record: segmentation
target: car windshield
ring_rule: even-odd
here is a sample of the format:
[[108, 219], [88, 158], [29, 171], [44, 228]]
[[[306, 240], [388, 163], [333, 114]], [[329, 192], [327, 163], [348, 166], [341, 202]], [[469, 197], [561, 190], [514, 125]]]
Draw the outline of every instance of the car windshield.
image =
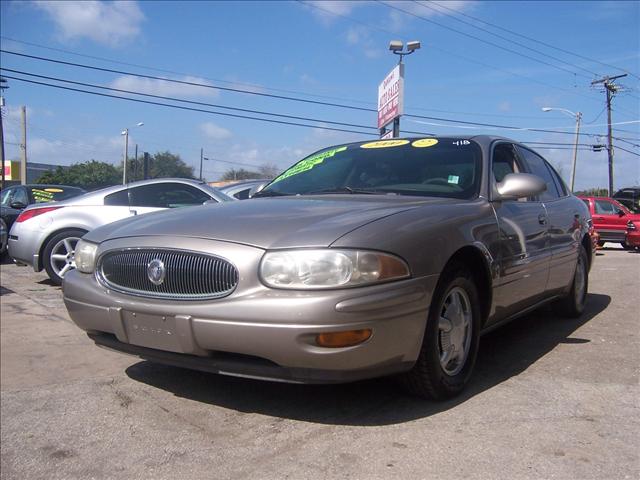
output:
[[423, 138], [419, 139], [401, 139], [364, 142], [334, 147], [317, 152], [300, 161], [281, 174], [255, 197], [341, 193], [354, 194], [387, 194], [447, 197], [469, 199], [477, 196], [480, 184], [481, 162], [481, 150], [475, 142], [466, 139], [446, 138]]
[[43, 185], [39, 186], [29, 187], [32, 196], [36, 203], [41, 203], [59, 201], [78, 196], [86, 192], [80, 188], [61, 186], [49, 186]]

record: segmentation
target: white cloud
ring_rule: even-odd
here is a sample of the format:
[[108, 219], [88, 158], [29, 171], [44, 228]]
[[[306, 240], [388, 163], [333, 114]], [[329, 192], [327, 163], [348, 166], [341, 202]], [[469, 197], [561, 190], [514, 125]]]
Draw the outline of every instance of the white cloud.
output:
[[506, 101], [501, 101], [498, 106], [498, 110], [502, 112], [507, 112], [511, 111], [511, 106], [510, 102]]
[[200, 125], [200, 129], [205, 136], [210, 139], [215, 140], [223, 140], [232, 137], [232, 132], [211, 122], [206, 122]]
[[64, 41], [87, 38], [101, 44], [116, 47], [133, 41], [140, 33], [140, 26], [144, 19], [144, 15], [135, 1], [115, 1], [111, 2], [89, 1], [35, 1], [36, 7], [46, 12], [55, 23], [59, 34]]
[[440, 2], [444, 5], [439, 6], [437, 2], [415, 2], [407, 0], [392, 1], [390, 4], [409, 13], [404, 13], [398, 10], [392, 9], [389, 14], [390, 26], [393, 31], [401, 32], [406, 27], [408, 22], [412, 20], [418, 20], [417, 16], [429, 18], [448, 15], [452, 14], [451, 10], [459, 11], [463, 10], [468, 11], [472, 10], [475, 6], [473, 1], [454, 0], [452, 1]]
[[361, 49], [364, 54], [367, 58], [379, 58], [384, 51], [371, 37], [371, 34], [367, 28], [360, 26], [355, 26], [348, 29], [346, 35], [346, 39], [348, 44]]
[[330, 25], [334, 22], [341, 16], [349, 15], [355, 8], [364, 4], [364, 2], [329, 0], [321, 0], [317, 1], [311, 1], [303, 2], [309, 5], [309, 9], [312, 13], [320, 22], [326, 26]]
[[[162, 96], [195, 97], [217, 97], [219, 94], [219, 90], [195, 85], [191, 85], [169, 81], [130, 76], [122, 76], [117, 78], [111, 83], [111, 87], [126, 90]], [[201, 78], [187, 76], [177, 79], [184, 82], [208, 85], [212, 84]]]

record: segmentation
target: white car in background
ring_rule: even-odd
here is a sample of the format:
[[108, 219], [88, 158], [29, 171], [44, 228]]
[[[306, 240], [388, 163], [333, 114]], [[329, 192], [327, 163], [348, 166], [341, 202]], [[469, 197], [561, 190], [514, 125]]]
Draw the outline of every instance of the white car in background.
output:
[[36, 272], [45, 269], [53, 284], [60, 285], [65, 274], [75, 267], [74, 252], [76, 244], [83, 235], [94, 228], [128, 217], [165, 209], [221, 202], [234, 201], [234, 199], [203, 182], [186, 179], [165, 178], [134, 182], [126, 185], [112, 186], [64, 201], [35, 205], [24, 210], [16, 220], [9, 233], [8, 244], [9, 254], [18, 265], [31, 265]]

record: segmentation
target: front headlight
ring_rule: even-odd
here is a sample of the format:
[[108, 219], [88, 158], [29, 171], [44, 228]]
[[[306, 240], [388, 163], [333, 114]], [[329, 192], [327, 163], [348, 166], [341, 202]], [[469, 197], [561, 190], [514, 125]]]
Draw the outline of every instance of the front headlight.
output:
[[81, 239], [77, 243], [74, 254], [74, 257], [77, 270], [84, 273], [92, 273], [95, 268], [95, 262], [98, 245]]
[[628, 230], [636, 230], [637, 228], [634, 222], [630, 220], [629, 220], [626, 225]]
[[278, 288], [297, 289], [316, 289], [357, 286], [410, 277], [409, 268], [403, 260], [389, 254], [371, 251], [327, 249], [315, 249], [311, 250], [297, 250], [266, 252], [260, 266], [260, 277], [267, 286]]

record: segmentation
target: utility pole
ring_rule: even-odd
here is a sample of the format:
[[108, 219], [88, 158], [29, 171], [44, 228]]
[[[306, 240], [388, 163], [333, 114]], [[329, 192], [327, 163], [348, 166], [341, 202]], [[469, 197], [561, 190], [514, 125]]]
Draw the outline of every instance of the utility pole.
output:
[[135, 182], [138, 169], [138, 145], [136, 142], [135, 147], [135, 151], [134, 162], [132, 170], [132, 178]]
[[148, 152], [144, 152], [143, 157], [143, 179], [145, 180], [149, 178], [149, 154]]
[[581, 112], [577, 112], [575, 116], [576, 118], [576, 125], [574, 146], [573, 157], [572, 171], [571, 178], [571, 192], [575, 191], [574, 190], [575, 179], [576, 171], [577, 158], [579, 138], [579, 133], [582, 114]]
[[628, 76], [627, 73], [610, 77], [609, 76], [596, 80], [591, 83], [591, 86], [602, 83], [606, 92], [606, 104], [608, 120], [608, 166], [609, 182], [608, 189], [610, 198], [614, 192], [613, 180], [614, 178], [613, 164], [614, 160], [614, 152], [612, 138], [612, 127], [611, 106], [611, 102], [614, 94], [617, 92], [618, 88], [613, 82], [614, 80]]
[[5, 100], [2, 94], [5, 89], [10, 87], [6, 86], [7, 80], [1, 77], [0, 78], [0, 167], [2, 171], [1, 174], [1, 180], [0, 189], [4, 190], [5, 184], [5, 163], [4, 140], [2, 113], [1, 108], [5, 106]]
[[201, 148], [200, 151], [200, 165], [199, 178], [201, 182], [202, 180], [203, 162], [204, 155], [203, 154], [203, 148]]
[[26, 116], [26, 106], [22, 106], [21, 109], [22, 136], [22, 142], [20, 146], [22, 151], [22, 159], [20, 171], [21, 181], [22, 185], [26, 184], [27, 166], [27, 139]]

